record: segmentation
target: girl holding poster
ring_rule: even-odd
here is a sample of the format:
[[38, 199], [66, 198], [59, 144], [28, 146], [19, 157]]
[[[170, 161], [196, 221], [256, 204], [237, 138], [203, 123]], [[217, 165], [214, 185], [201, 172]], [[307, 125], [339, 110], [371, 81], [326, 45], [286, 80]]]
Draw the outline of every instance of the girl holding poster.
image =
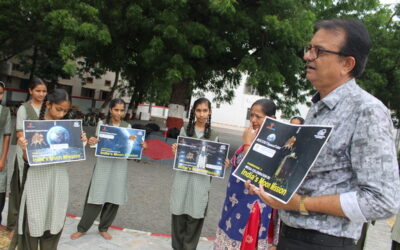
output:
[[275, 118], [276, 106], [273, 101], [266, 99], [260, 99], [252, 104], [250, 112], [250, 127], [245, 130], [242, 137], [243, 145], [235, 152], [231, 162], [233, 166], [229, 179], [226, 196], [216, 234], [216, 240], [214, 244], [214, 249], [234, 250], [239, 249], [276, 249], [271, 245], [276, 245], [278, 237], [277, 234], [279, 227], [274, 224], [278, 223], [277, 213], [268, 206], [256, 195], [250, 195], [244, 185], [244, 183], [232, 175], [232, 173], [242, 160], [257, 134], [266, 116]]
[[[127, 179], [128, 173], [128, 163], [126, 159], [106, 158], [97, 157], [96, 163], [90, 185], [87, 194], [83, 212], [81, 219], [77, 227], [77, 231], [69, 237], [74, 240], [80, 237], [88, 231], [99, 214], [100, 214], [100, 223], [98, 227], [100, 234], [104, 239], [109, 240], [113, 237], [107, 232], [116, 216], [119, 206], [127, 203], [127, 192], [128, 184]], [[96, 137], [101, 125], [106, 125], [131, 128], [130, 124], [122, 120], [125, 112], [125, 102], [120, 98], [111, 100], [109, 107], [109, 112], [105, 121], [99, 121], [96, 131]], [[96, 138], [92, 136], [89, 140], [89, 145], [95, 145], [100, 141]], [[147, 148], [146, 142], [142, 142], [143, 149]]]
[[[9, 149], [11, 130], [11, 117], [9, 108], [1, 105], [2, 99], [4, 95], [5, 88], [5, 84], [0, 81], [0, 153], [0, 211], [0, 224], [2, 220], [2, 212], [5, 204], [6, 198], [7, 174], [7, 170], [6, 166], [7, 162], [7, 157]], [[4, 225], [0, 225], [0, 231], [4, 231], [7, 229]]]
[[[172, 248], [180, 250], [185, 249], [196, 249], [206, 214], [209, 197], [209, 193], [211, 181], [211, 177], [209, 176], [180, 171], [176, 171], [173, 183], [171, 195], [171, 202], [170, 207], [172, 215]], [[194, 103], [190, 113], [189, 122], [186, 129], [182, 128], [180, 134], [182, 136], [186, 136], [203, 139], [218, 141], [218, 136], [211, 128], [211, 104], [209, 100], [205, 98], [199, 98]], [[177, 144], [174, 144], [172, 148], [173, 152], [176, 153]]]
[[[22, 149], [27, 171], [21, 199], [21, 204], [18, 219], [17, 232], [14, 236], [9, 249], [38, 249], [38, 245], [42, 249], [56, 249], [63, 229], [67, 210], [69, 195], [69, 178], [67, 170], [69, 163], [61, 164], [54, 164], [35, 166], [29, 166], [27, 163], [26, 149], [28, 142], [23, 135], [18, 138], [18, 143]], [[46, 105], [41, 110], [39, 120], [58, 120], [63, 118], [69, 110], [71, 105], [70, 98], [67, 92], [62, 89], [54, 89], [47, 97]], [[82, 133], [81, 138], [85, 146], [87, 141], [85, 133]]]
[[[30, 100], [22, 104], [18, 109], [16, 121], [16, 138], [13, 144], [15, 144], [17, 139], [23, 135], [23, 120], [39, 120], [40, 109], [45, 109], [45, 105], [44, 100], [47, 94], [47, 87], [43, 80], [37, 77], [34, 77], [29, 87]], [[27, 171], [24, 167], [23, 153], [21, 148], [17, 145], [16, 150], [16, 158], [14, 162], [14, 169], [11, 180], [10, 185], [9, 204], [8, 209], [7, 226], [10, 231], [9, 237], [13, 238], [14, 230], [17, 224], [17, 221], [23, 187], [22, 186], [23, 179]]]

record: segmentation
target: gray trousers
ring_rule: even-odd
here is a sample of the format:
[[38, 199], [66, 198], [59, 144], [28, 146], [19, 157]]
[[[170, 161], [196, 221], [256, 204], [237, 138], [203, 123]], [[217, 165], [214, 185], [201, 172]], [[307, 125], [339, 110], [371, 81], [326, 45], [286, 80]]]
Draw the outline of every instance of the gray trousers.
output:
[[198, 219], [193, 218], [186, 214], [180, 215], [176, 215], [172, 214], [172, 248], [175, 250], [196, 250], [199, 240], [201, 232], [204, 222], [204, 218]]
[[84, 208], [83, 214], [81, 219], [77, 227], [77, 232], [87, 232], [93, 224], [98, 215], [100, 214], [100, 223], [98, 227], [100, 232], [107, 232], [109, 227], [110, 227], [116, 216], [119, 206], [115, 204], [110, 203], [106, 203], [102, 205], [95, 204], [91, 204], [86, 202]]
[[16, 226], [16, 230], [13, 236], [13, 238], [9, 246], [9, 250], [15, 250], [13, 249], [24, 250], [39, 250], [38, 246], [42, 250], [57, 250], [58, 243], [60, 239], [63, 229], [61, 229], [59, 233], [52, 235], [49, 230], [44, 232], [44, 234], [40, 237], [33, 237], [30, 235], [29, 226], [27, 220], [26, 207], [25, 209], [25, 214], [23, 222], [23, 234], [21, 235], [18, 234], [18, 225]]

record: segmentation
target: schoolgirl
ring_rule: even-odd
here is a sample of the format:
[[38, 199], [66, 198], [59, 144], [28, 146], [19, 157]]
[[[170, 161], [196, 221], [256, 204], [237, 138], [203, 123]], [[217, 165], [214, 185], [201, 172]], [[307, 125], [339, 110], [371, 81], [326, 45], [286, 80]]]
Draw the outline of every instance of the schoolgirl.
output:
[[[27, 163], [26, 149], [27, 141], [23, 135], [18, 138], [18, 143], [22, 148], [27, 170], [21, 201], [18, 219], [17, 234], [15, 234], [11, 243], [10, 249], [14, 249], [15, 245], [19, 249], [31, 249], [36, 250], [39, 248], [49, 250], [56, 249], [63, 229], [67, 210], [69, 195], [69, 187], [68, 164], [53, 164], [29, 167]], [[54, 89], [47, 97], [46, 105], [42, 106], [39, 117], [40, 120], [58, 120], [63, 118], [69, 110], [71, 105], [70, 97], [66, 91], [62, 89]], [[85, 146], [87, 141], [85, 133], [82, 133], [81, 138]]]
[[[7, 156], [9, 149], [10, 140], [11, 132], [11, 117], [9, 108], [1, 105], [2, 99], [4, 95], [5, 88], [5, 84], [0, 81], [0, 153], [0, 211], [0, 222], [1, 224], [2, 218], [2, 213], [5, 203], [6, 197], [7, 175], [7, 170], [6, 165], [7, 161]], [[1, 231], [5, 231], [7, 228], [0, 224], [0, 232]]]
[[[39, 77], [34, 77], [29, 87], [30, 100], [22, 104], [19, 108], [17, 113], [16, 124], [16, 138], [23, 136], [23, 120], [38, 120], [40, 111], [40, 110], [46, 106], [43, 102], [47, 94], [47, 87], [45, 83]], [[19, 208], [20, 208], [20, 201], [23, 187], [22, 186], [23, 178], [25, 169], [24, 168], [24, 163], [22, 150], [19, 145], [16, 148], [16, 157], [14, 163], [14, 169], [10, 183], [9, 205], [8, 210], [7, 223], [7, 227], [10, 231], [9, 237], [12, 238], [14, 233], [14, 230], [17, 224]], [[16, 143], [16, 139], [14, 143]]]
[[[196, 249], [198, 243], [207, 209], [209, 197], [209, 192], [211, 184], [211, 177], [207, 176], [188, 172], [177, 171], [176, 170], [171, 193], [170, 209], [172, 214], [172, 249], [183, 250]], [[180, 134], [182, 136], [187, 136], [201, 139], [205, 139], [214, 141], [218, 141], [218, 136], [211, 128], [211, 104], [209, 100], [205, 98], [200, 98], [195, 101], [191, 110], [189, 122], [186, 129], [182, 128]], [[175, 154], [177, 145], [173, 144], [173, 151]]]
[[[80, 237], [88, 231], [99, 214], [100, 214], [100, 223], [98, 227], [100, 234], [104, 239], [109, 240], [113, 237], [108, 233], [108, 229], [111, 225], [116, 216], [119, 206], [127, 203], [127, 191], [128, 185], [127, 181], [128, 163], [126, 159], [97, 158], [96, 163], [89, 188], [87, 194], [82, 217], [77, 227], [77, 231], [69, 237], [74, 240]], [[131, 128], [130, 124], [122, 120], [125, 112], [125, 102], [121, 99], [113, 99], [110, 103], [109, 108], [109, 112], [105, 121], [99, 121], [96, 131], [96, 136], [100, 125], [107, 124], [105, 125]], [[96, 138], [92, 136], [89, 140], [89, 145], [95, 145], [100, 141]], [[144, 141], [142, 145], [144, 149], [148, 146]]]

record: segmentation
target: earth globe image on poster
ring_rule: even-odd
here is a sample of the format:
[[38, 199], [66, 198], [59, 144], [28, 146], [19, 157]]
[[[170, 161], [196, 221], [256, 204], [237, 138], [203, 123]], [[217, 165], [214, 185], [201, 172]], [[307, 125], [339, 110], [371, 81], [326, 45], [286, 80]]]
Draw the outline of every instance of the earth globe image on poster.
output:
[[70, 139], [70, 135], [68, 130], [63, 127], [59, 126], [53, 126], [47, 133], [47, 141], [49, 145], [56, 144], [69, 144]]
[[131, 155], [140, 155], [142, 148], [141, 144], [144, 138], [144, 132], [140, 131], [134, 131], [124, 128], [104, 127], [104, 132], [106, 131], [113, 134], [113, 137], [108, 139], [101, 138], [102, 144], [101, 148], [112, 149], [113, 151], [126, 156]]

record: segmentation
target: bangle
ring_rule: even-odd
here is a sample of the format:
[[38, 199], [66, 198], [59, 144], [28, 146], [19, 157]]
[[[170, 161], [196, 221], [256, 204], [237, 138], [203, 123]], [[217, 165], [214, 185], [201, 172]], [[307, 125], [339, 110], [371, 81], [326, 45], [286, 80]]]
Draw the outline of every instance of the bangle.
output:
[[243, 147], [247, 147], [245, 146], [250, 147], [250, 144], [243, 144]]

